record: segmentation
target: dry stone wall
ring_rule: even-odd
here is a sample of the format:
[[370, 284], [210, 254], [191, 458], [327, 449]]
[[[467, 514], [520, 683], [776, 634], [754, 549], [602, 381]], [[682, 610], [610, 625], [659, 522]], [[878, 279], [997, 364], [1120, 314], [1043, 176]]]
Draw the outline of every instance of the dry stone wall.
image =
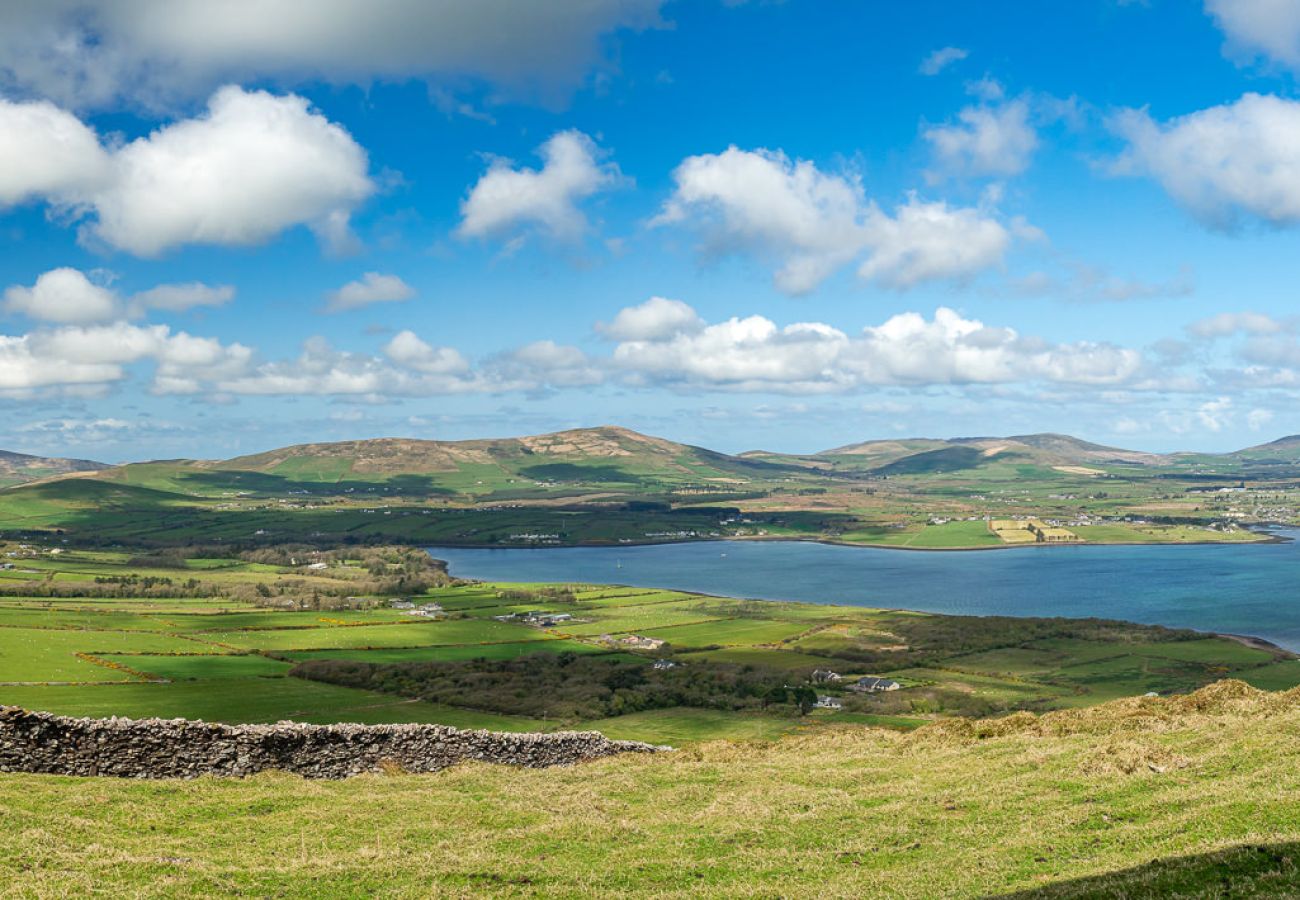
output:
[[546, 734], [511, 734], [418, 724], [374, 725], [309, 725], [285, 722], [272, 725], [224, 725], [184, 720], [72, 718], [0, 706], [0, 771], [137, 778], [189, 778], [201, 776], [244, 776], [267, 770], [280, 770], [312, 778], [337, 779], [396, 766], [407, 772], [434, 772], [463, 761], [475, 760], [533, 768], [572, 764], [626, 752], [652, 752], [669, 749], [638, 742], [611, 740], [596, 732], [565, 732]]

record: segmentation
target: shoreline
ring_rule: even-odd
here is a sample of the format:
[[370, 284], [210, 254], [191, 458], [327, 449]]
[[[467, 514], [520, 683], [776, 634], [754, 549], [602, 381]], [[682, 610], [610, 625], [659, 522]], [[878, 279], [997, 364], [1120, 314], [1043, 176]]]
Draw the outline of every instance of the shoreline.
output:
[[1252, 540], [1142, 541], [1088, 541], [941, 547], [918, 547], [903, 545], [860, 543], [825, 537], [788, 536], [778, 535], [712, 537], [691, 539], [647, 540], [631, 540], [624, 542], [588, 541], [560, 544], [490, 545], [444, 541], [423, 547], [428, 550], [434, 547], [477, 550], [513, 550], [616, 549], [622, 547], [633, 547], [736, 542], [799, 542], [862, 549], [939, 553], [1050, 549], [1087, 547], [1144, 547], [1251, 546], [1293, 543], [1295, 538], [1246, 529], [1257, 537]]
[[[1300, 652], [1294, 651], [1259, 636], [1227, 632], [1207, 631], [1179, 626], [1162, 625], [1158, 627], [1189, 631], [1202, 635], [1233, 641], [1249, 648], [1272, 653], [1283, 659], [1300, 659]], [[674, 589], [680, 593], [704, 598], [713, 597], [751, 602], [800, 604], [822, 606], [842, 606], [855, 609], [867, 608], [852, 604], [834, 603], [816, 603], [812, 601], [743, 596]], [[959, 619], [961, 615], [900, 607], [874, 606], [869, 609], [892, 612]], [[449, 561], [434, 559], [441, 562], [447, 575], [460, 581], [483, 584], [495, 583], [490, 580], [477, 578], [462, 578], [452, 574]], [[603, 587], [630, 588], [647, 587], [621, 582], [590, 582]], [[1059, 618], [1067, 620], [1076, 620], [1096, 617], [1062, 616], [1058, 617], [1030, 616], [1007, 616], [1011, 618]], [[1114, 619], [1128, 624], [1139, 625], [1145, 624], [1126, 619]], [[545, 584], [565, 584], [570, 582], [538, 582]]]
[[[900, 547], [851, 543], [821, 538], [796, 538], [777, 536], [714, 538], [692, 540], [646, 541], [625, 544], [581, 543], [555, 546], [485, 547], [481, 545], [447, 543], [422, 548], [432, 557], [443, 564], [449, 576], [455, 577], [448, 561], [438, 559], [436, 552], [439, 547], [461, 550], [544, 550], [569, 549], [616, 549], [620, 547], [635, 547], [733, 542], [790, 542], [811, 543], [862, 549], [891, 550], [904, 550], [941, 553], [1030, 548], [1097, 546], [1209, 546], [1283, 544], [1296, 542], [1294, 537], [1262, 532], [1253, 532], [1259, 536], [1257, 540], [1243, 541], [1150, 542], [1146, 543], [1103, 542], [1009, 545], [998, 547], [934, 548]], [[1283, 659], [1300, 659], [1300, 651], [1295, 651], [1262, 637], [1254, 635], [1189, 628], [1185, 626], [1167, 625], [1163, 627], [1184, 629], [1204, 635], [1233, 641], [1250, 648], [1272, 653]], [[720, 596], [732, 599], [784, 603], [815, 603], [815, 601], [780, 598], [749, 597], [722, 593], [704, 594], [697, 591], [684, 590], [702, 596]], [[881, 606], [876, 608], [899, 612], [951, 617], [955, 614], [901, 607]], [[639, 587], [643, 586], [614, 581], [593, 583], [622, 587]], [[853, 606], [857, 604], [823, 603], [814, 605]], [[1060, 618], [1089, 618], [1085, 616], [1066, 616]], [[1040, 616], [1019, 616], [1019, 618], [1045, 618]], [[480, 581], [485, 579], [470, 578], [463, 580]]]

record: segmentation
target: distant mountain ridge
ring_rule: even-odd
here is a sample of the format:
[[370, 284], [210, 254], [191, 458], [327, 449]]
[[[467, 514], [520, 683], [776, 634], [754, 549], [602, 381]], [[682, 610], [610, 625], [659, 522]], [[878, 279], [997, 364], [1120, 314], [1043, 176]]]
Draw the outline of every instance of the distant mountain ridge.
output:
[[90, 460], [47, 457], [0, 451], [0, 487], [70, 475], [168, 490], [185, 490], [201, 484], [216, 485], [222, 473], [327, 484], [421, 476], [462, 481], [470, 486], [494, 480], [505, 483], [544, 482], [611, 484], [712, 482], [719, 485], [808, 470], [869, 472], [884, 475], [923, 475], [972, 469], [996, 463], [1028, 464], [1076, 474], [1092, 474], [1104, 466], [1151, 467], [1187, 464], [1189, 460], [1217, 460], [1263, 466], [1300, 461], [1300, 434], [1226, 454], [1154, 453], [1117, 448], [1058, 433], [963, 437], [870, 440], [809, 454], [784, 454], [755, 451], [731, 455], [611, 425], [518, 437], [448, 441], [411, 438], [383, 438], [306, 443], [225, 459], [210, 460], [172, 459], [112, 466]]
[[904, 440], [867, 441], [823, 451], [819, 456], [863, 456], [878, 460], [881, 466], [887, 466], [921, 454], [929, 454], [936, 460], [945, 458], [974, 460], [976, 454], [988, 458], [1009, 453], [1016, 453], [1047, 465], [1068, 466], [1082, 466], [1103, 464], [1158, 465], [1169, 461], [1164, 455], [1128, 450], [1097, 444], [1067, 435], [1055, 433], [1040, 433], [1003, 437], [958, 437], [945, 440], [916, 438]]
[[0, 450], [0, 485], [10, 485], [24, 483], [49, 477], [81, 472], [91, 472], [111, 468], [108, 464], [82, 459], [55, 457], [47, 457]]

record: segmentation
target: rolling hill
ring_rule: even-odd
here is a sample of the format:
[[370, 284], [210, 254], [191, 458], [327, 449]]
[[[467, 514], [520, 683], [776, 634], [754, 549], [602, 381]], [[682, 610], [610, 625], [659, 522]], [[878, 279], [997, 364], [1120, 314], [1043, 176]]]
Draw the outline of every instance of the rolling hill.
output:
[[187, 494], [212, 496], [293, 491], [373, 492], [379, 484], [406, 495], [486, 494], [568, 486], [594, 490], [667, 489], [713, 485], [721, 489], [801, 471], [797, 466], [733, 456], [609, 426], [514, 438], [458, 441], [393, 438], [301, 444], [225, 460], [169, 460], [130, 464], [96, 473], [98, 479]]
[[1046, 467], [1114, 465], [1129, 466], [1152, 466], [1164, 464], [1167, 459], [1160, 455], [1099, 445], [1066, 435], [1050, 433], [1001, 437], [971, 437], [942, 440], [924, 439], [869, 441], [828, 450], [817, 455], [827, 457], [849, 457], [866, 462], [883, 474], [922, 474], [975, 468], [994, 460], [1005, 460], [1009, 457], [1020, 457], [1022, 461]]
[[80, 472], [89, 472], [110, 468], [105, 464], [88, 460], [30, 455], [7, 451], [0, 451], [0, 487], [29, 482], [48, 477]]

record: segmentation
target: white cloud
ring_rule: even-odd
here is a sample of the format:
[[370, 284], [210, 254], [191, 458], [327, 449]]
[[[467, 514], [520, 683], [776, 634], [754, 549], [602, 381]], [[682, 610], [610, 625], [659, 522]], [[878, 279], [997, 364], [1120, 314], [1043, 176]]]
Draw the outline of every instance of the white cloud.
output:
[[958, 123], [932, 126], [923, 130], [922, 137], [931, 144], [939, 171], [949, 174], [980, 177], [988, 176], [1003, 177], [1018, 175], [1026, 169], [1039, 144], [1037, 132], [1031, 123], [1029, 103], [1023, 98], [999, 104], [968, 106], [958, 112]]
[[294, 225], [321, 223], [352, 208], [373, 193], [366, 155], [345, 130], [312, 111], [305, 99], [226, 87], [213, 94], [205, 116], [172, 124], [113, 153], [113, 183], [88, 197], [98, 216], [90, 233], [113, 246], [145, 257], [184, 243], [240, 245], [257, 244]]
[[1233, 336], [1237, 334], [1260, 335], [1268, 335], [1286, 331], [1287, 327], [1284, 323], [1265, 314], [1253, 312], [1241, 312], [1235, 313], [1225, 312], [1192, 323], [1187, 329], [1192, 336], [1205, 339], [1210, 339]]
[[373, 272], [366, 272], [361, 279], [349, 282], [327, 296], [326, 312], [341, 312], [359, 308], [378, 303], [405, 301], [414, 296], [415, 292], [407, 283], [398, 276]]
[[4, 296], [6, 312], [42, 321], [66, 324], [87, 324], [123, 318], [141, 318], [152, 311], [181, 312], [200, 306], [218, 306], [230, 301], [236, 292], [232, 286], [212, 286], [197, 282], [159, 285], [130, 296], [124, 303], [115, 290], [96, 282], [77, 269], [63, 267], [42, 273], [31, 287], [15, 285], [6, 289]]
[[533, 229], [558, 241], [575, 241], [588, 231], [588, 220], [577, 204], [597, 192], [617, 184], [621, 178], [617, 165], [600, 161], [603, 154], [588, 136], [575, 129], [554, 134], [537, 150], [544, 163], [542, 169], [514, 168], [509, 160], [495, 158], [461, 204], [462, 220], [456, 232], [463, 238], [499, 237], [523, 229]]
[[1252, 431], [1259, 431], [1274, 419], [1274, 414], [1271, 410], [1260, 408], [1255, 408], [1250, 411], [1247, 416], [1247, 426]]
[[17, 103], [0, 98], [0, 207], [49, 196], [59, 202], [68, 202], [102, 184], [108, 178], [109, 158], [94, 131], [71, 114], [47, 102]]
[[[82, 229], [84, 238], [141, 256], [154, 256], [182, 244], [248, 245], [264, 242], [287, 228], [305, 223], [336, 242], [345, 233], [349, 212], [373, 192], [366, 155], [345, 130], [312, 110], [307, 101], [294, 95], [278, 96], [231, 86], [215, 92], [204, 115], [168, 125], [123, 146], [105, 149], [86, 127], [45, 103], [0, 105], [0, 202], [42, 198], [72, 218], [89, 216]], [[32, 125], [32, 129], [6, 137], [7, 126]], [[36, 163], [31, 157], [44, 153], [50, 162]]]
[[169, 312], [182, 312], [199, 307], [215, 307], [228, 303], [235, 295], [234, 287], [227, 285], [213, 286], [198, 282], [163, 284], [131, 296], [127, 314], [133, 317], [145, 316], [151, 309]]
[[969, 51], [955, 46], [947, 46], [933, 51], [925, 57], [919, 67], [919, 72], [924, 75], [933, 76], [938, 74], [953, 63], [966, 59], [969, 55]]
[[555, 98], [580, 80], [602, 56], [602, 36], [619, 30], [658, 27], [661, 0], [586, 0], [563, 3], [519, 3], [513, 0], [385, 0], [381, 15], [372, 4], [352, 0], [236, 0], [214, 3], [204, 0], [12, 0], [0, 6], [0, 84], [76, 106], [107, 106], [124, 99], [148, 106], [166, 105], [204, 96], [221, 83], [266, 81], [288, 84], [317, 82], [353, 83], [444, 76], [455, 83], [466, 78], [486, 80], [518, 94]]
[[1196, 413], [1197, 419], [1205, 429], [1216, 433], [1232, 423], [1232, 400], [1227, 397], [1220, 397], [1213, 400], [1207, 401], [1199, 406]]
[[164, 325], [140, 326], [119, 322], [107, 325], [68, 326], [21, 335], [0, 335], [0, 391], [11, 392], [74, 385], [105, 385], [123, 380], [131, 364], [149, 361], [156, 362], [156, 388], [164, 391], [188, 381], [190, 392], [198, 389], [199, 380], [214, 372], [229, 371], [248, 364], [252, 351], [238, 344], [224, 345], [214, 339], [195, 337], [183, 332], [174, 333]]
[[832, 326], [812, 321], [782, 327], [761, 316], [737, 318], [651, 340], [625, 340], [614, 349], [613, 363], [632, 384], [666, 384], [680, 388], [809, 393], [843, 391], [866, 386], [895, 385], [991, 384], [1024, 381], [1040, 381], [1085, 385], [1118, 385], [1136, 376], [1142, 363], [1139, 353], [1107, 344], [1053, 344], [1040, 339], [1023, 337], [1011, 329], [990, 327], [941, 307], [929, 321], [917, 313], [903, 313], [851, 336]]
[[1146, 174], [1154, 177], [1175, 200], [1212, 227], [1229, 227], [1245, 213], [1277, 226], [1300, 223], [1300, 102], [1250, 93], [1231, 104], [1213, 107], [1158, 124], [1146, 111], [1128, 110], [1112, 120], [1112, 128], [1129, 142], [1129, 147], [1113, 167], [1118, 174]]
[[490, 380], [497, 385], [512, 385], [516, 389], [532, 391], [562, 387], [580, 387], [600, 384], [604, 376], [598, 367], [577, 347], [562, 345], [550, 340], [540, 340], [490, 359], [487, 367]]
[[906, 288], [930, 279], [967, 278], [1001, 261], [1012, 237], [1002, 225], [975, 209], [951, 208], [942, 203], [924, 203], [913, 197], [891, 217], [867, 199], [856, 176], [825, 174], [809, 161], [792, 161], [782, 153], [767, 150], [743, 151], [733, 146], [722, 153], [688, 157], [675, 171], [676, 190], [651, 224], [659, 226], [680, 223], [693, 224], [703, 235], [705, 253], [753, 252], [777, 262], [776, 287], [790, 294], [808, 293], [842, 266], [867, 255], [858, 273], [891, 287]]
[[438, 374], [462, 374], [468, 372], [470, 368], [468, 361], [454, 348], [431, 346], [409, 330], [402, 330], [382, 350], [388, 358], [397, 363], [425, 373]]
[[1264, 56], [1291, 67], [1300, 66], [1300, 5], [1290, 0], [1206, 0], [1205, 7], [1228, 38], [1227, 50], [1234, 55], [1245, 57]]
[[872, 216], [871, 256], [858, 268], [861, 276], [895, 289], [907, 289], [926, 281], [946, 279], [964, 280], [1001, 263], [1012, 242], [1012, 234], [1001, 224], [972, 208], [952, 208], [941, 202], [925, 203], [912, 196], [906, 205], [898, 207], [893, 218], [883, 215]]
[[862, 220], [868, 209], [861, 185], [856, 177], [823, 174], [811, 161], [792, 162], [784, 153], [765, 150], [743, 151], [734, 146], [721, 153], [692, 156], [683, 161], [674, 172], [676, 190], [652, 225], [693, 222], [704, 232], [707, 252], [718, 254], [746, 250], [777, 258], [780, 265], [774, 279], [781, 290], [794, 294], [808, 293], [832, 273], [862, 253], [868, 241]]
[[678, 333], [697, 330], [703, 326], [703, 322], [693, 308], [681, 301], [659, 297], [652, 297], [641, 304], [621, 309], [610, 323], [598, 323], [596, 327], [598, 332], [610, 339], [621, 341], [638, 340], [659, 340]]
[[32, 319], [60, 323], [87, 323], [107, 321], [119, 315], [117, 296], [110, 289], [93, 283], [80, 271], [72, 268], [62, 267], [42, 273], [31, 287], [16, 285], [5, 290], [5, 311], [24, 315]]

